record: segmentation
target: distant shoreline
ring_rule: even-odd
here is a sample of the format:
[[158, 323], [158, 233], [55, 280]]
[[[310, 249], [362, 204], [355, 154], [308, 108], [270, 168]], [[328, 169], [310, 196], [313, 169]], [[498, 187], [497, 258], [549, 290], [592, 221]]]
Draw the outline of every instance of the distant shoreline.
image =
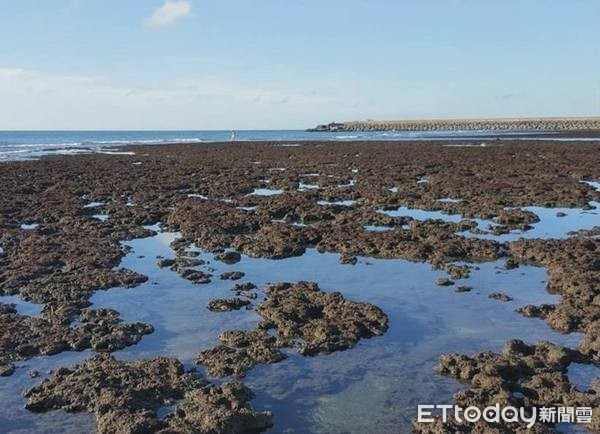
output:
[[423, 131], [492, 131], [536, 133], [543, 132], [587, 132], [594, 131], [600, 134], [600, 117], [548, 117], [546, 118], [510, 118], [488, 119], [440, 119], [418, 120], [398, 120], [384, 121], [370, 120], [323, 124], [307, 130], [313, 132], [344, 132], [389, 131]]

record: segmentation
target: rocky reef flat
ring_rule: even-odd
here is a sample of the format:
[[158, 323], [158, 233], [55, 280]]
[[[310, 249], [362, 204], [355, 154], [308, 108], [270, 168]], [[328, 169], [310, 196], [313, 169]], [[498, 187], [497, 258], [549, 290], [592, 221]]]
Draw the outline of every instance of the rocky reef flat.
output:
[[[300, 370], [301, 360], [327, 360], [345, 373], [342, 380], [365, 377], [356, 370], [343, 371], [355, 354], [385, 354], [377, 342], [419, 327], [423, 308], [403, 311], [392, 307], [395, 297], [407, 297], [401, 304], [408, 307], [424, 293], [439, 292], [422, 305], [454, 305], [458, 311], [483, 294], [474, 305], [505, 312], [494, 329], [511, 331], [500, 347], [478, 340], [469, 354], [458, 353], [458, 339], [468, 340], [471, 331], [458, 327], [445, 339], [444, 350], [427, 353], [427, 375], [454, 384], [456, 379], [468, 384], [452, 398], [460, 404], [486, 405], [495, 402], [527, 407], [556, 403], [590, 406], [596, 410], [589, 430], [600, 429], [600, 385], [597, 381], [580, 391], [567, 374], [573, 365], [600, 367], [600, 214], [600, 142], [506, 141], [464, 141], [400, 142], [257, 142], [126, 147], [127, 153], [91, 154], [0, 164], [0, 394], [3, 381], [15, 396], [25, 393], [21, 406], [42, 425], [47, 412], [92, 413], [96, 422], [84, 432], [240, 433], [282, 429], [278, 404], [292, 398], [283, 392], [285, 379]], [[346, 292], [344, 286], [353, 287], [352, 278], [337, 278], [335, 288], [321, 283], [340, 270], [328, 264], [324, 271], [313, 261], [307, 279], [294, 279], [296, 269], [284, 261], [333, 254], [340, 267], [379, 267], [379, 261], [402, 261], [402, 270], [419, 269], [421, 286], [377, 296], [377, 284]], [[178, 336], [175, 325], [159, 322], [153, 299], [169, 291], [203, 297], [192, 309], [207, 336]], [[530, 273], [530, 267], [546, 271], [545, 292], [554, 302], [527, 302], [531, 287], [505, 288], [490, 285], [494, 273]], [[413, 410], [400, 408], [404, 421], [377, 422], [373, 408], [364, 419], [379, 432], [391, 432], [400, 425], [421, 432], [446, 432], [449, 426], [412, 424]], [[524, 343], [512, 335], [510, 317], [531, 327], [529, 336], [565, 336], [564, 345], [544, 341]], [[184, 339], [192, 358], [181, 361], [171, 348], [159, 350], [144, 343], [167, 338]], [[84, 361], [35, 373], [30, 366], [73, 352], [81, 355]], [[428, 387], [432, 381], [398, 370], [404, 396]], [[569, 233], [543, 232], [548, 218], [540, 210], [551, 210], [554, 224], [575, 217], [580, 225]], [[131, 294], [129, 311], [99, 305], [96, 298], [109, 297], [112, 291]], [[513, 432], [517, 426], [466, 426], [452, 420], [451, 430], [470, 432]], [[142, 252], [134, 247], [139, 240], [154, 240], [171, 233], [166, 245]], [[268, 408], [261, 386], [268, 372], [275, 372], [272, 401]], [[327, 420], [328, 432], [352, 432], [344, 423], [345, 413], [337, 421]], [[384, 384], [364, 395], [378, 407], [395, 404], [387, 398], [375, 401]], [[417, 343], [403, 340], [402, 357], [408, 358]], [[2, 423], [10, 426], [18, 416], [1, 414]], [[39, 307], [39, 315], [24, 311], [22, 303]], [[434, 327], [419, 339], [435, 342]], [[147, 306], [153, 309], [142, 319], [135, 315]], [[170, 285], [161, 285], [158, 275], [169, 275]], [[138, 357], [135, 348], [144, 348], [148, 357]], [[11, 383], [25, 371], [29, 379]], [[490, 272], [483, 281], [476, 280], [481, 271]], [[394, 284], [401, 288], [404, 280], [396, 275]], [[553, 424], [535, 432], [553, 432]], [[319, 395], [321, 407], [332, 403]]]

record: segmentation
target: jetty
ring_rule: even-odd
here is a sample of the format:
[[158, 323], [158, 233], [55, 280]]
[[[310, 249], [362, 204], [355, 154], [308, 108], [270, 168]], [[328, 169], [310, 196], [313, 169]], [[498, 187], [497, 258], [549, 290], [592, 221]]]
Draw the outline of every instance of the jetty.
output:
[[342, 122], [334, 122], [317, 126], [308, 130], [317, 132], [340, 131], [352, 132], [367, 131], [531, 131], [535, 132], [546, 131], [552, 132], [559, 131], [600, 131], [600, 117], [540, 117], [538, 118], [509, 118], [487, 119], [440, 119], [418, 120], [401, 120], [381, 121], [373, 120]]

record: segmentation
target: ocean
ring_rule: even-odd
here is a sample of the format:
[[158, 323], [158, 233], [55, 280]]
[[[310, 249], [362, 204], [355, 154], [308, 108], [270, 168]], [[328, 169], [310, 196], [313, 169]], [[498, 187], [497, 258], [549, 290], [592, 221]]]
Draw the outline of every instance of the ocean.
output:
[[[48, 155], [67, 155], [105, 151], [111, 147], [133, 144], [200, 143], [222, 142], [231, 140], [231, 131], [147, 131], [108, 131], [0, 131], [0, 162], [7, 161], [33, 159]], [[482, 138], [490, 136], [490, 131], [444, 131], [422, 132], [407, 131], [361, 132], [309, 132], [302, 130], [236, 130], [236, 141], [261, 141], [352, 140], [409, 140]], [[514, 137], [515, 132], [493, 132], [495, 136], [508, 135]]]

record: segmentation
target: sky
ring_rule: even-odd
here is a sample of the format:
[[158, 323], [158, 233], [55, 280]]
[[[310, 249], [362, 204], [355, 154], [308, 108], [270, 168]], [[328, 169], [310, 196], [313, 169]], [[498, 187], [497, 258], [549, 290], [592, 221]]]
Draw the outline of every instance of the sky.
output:
[[600, 1], [594, 0], [438, 0], [0, 0], [0, 129], [22, 130], [33, 129], [303, 129], [324, 122], [372, 119], [477, 118], [524, 116], [573, 116], [600, 115]]

